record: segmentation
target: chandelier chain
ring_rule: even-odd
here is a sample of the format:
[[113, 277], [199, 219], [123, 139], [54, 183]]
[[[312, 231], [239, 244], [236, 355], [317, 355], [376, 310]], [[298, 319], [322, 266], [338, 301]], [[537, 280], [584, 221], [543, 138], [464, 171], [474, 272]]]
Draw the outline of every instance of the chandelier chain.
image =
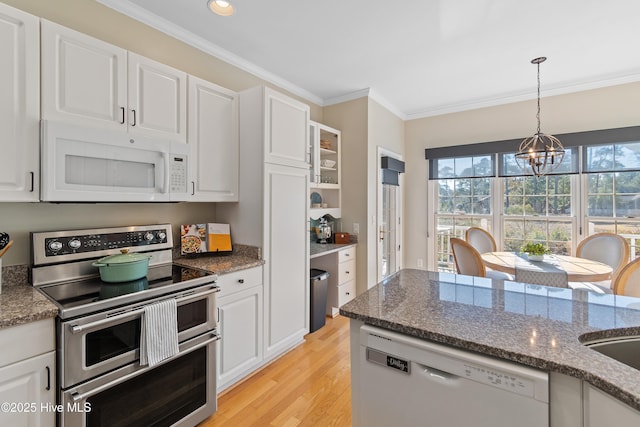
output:
[[540, 69], [540, 62], [537, 62], [537, 112], [536, 116], [537, 120], [537, 133], [539, 134], [541, 131], [540, 110], [541, 112], [540, 101]]

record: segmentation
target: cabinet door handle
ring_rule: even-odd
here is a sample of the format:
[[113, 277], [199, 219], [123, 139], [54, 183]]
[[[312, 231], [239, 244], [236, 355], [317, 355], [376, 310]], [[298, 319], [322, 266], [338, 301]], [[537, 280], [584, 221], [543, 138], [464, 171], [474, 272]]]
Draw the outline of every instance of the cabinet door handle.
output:
[[192, 181], [192, 192], [191, 194], [192, 196], [195, 195], [195, 181]]
[[47, 385], [45, 388], [47, 391], [51, 389], [51, 374], [50, 367], [48, 366], [46, 366], [47, 376]]
[[131, 110], [133, 114], [133, 122], [131, 126], [136, 126], [136, 110], [134, 109]]
[[346, 274], [350, 274], [350, 272], [349, 271], [345, 271]]
[[124, 107], [120, 107], [121, 111], [121, 122], [119, 123], [124, 124], [125, 122], [125, 109]]
[[238, 283], [243, 284], [244, 284], [244, 279], [240, 279], [239, 278]]
[[35, 172], [31, 171], [30, 173], [29, 171], [30, 176], [31, 186], [30, 192], [34, 192], [35, 190]]

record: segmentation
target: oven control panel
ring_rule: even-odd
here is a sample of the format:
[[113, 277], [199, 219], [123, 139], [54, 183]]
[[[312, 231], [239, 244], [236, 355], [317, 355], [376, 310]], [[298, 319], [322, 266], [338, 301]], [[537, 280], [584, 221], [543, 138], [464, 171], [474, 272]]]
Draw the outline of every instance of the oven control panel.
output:
[[65, 255], [73, 253], [83, 253], [109, 249], [127, 248], [135, 246], [147, 246], [167, 242], [167, 235], [165, 231], [161, 230], [152, 230], [141, 232], [130, 232], [107, 234], [92, 234], [53, 238], [45, 238], [45, 256], [54, 256]]
[[135, 252], [172, 248], [171, 224], [163, 225], [128, 227], [52, 232], [32, 233], [33, 255], [35, 264], [48, 263], [52, 260], [58, 262], [77, 259], [95, 257], [107, 253], [113, 253], [114, 250], [128, 248]]

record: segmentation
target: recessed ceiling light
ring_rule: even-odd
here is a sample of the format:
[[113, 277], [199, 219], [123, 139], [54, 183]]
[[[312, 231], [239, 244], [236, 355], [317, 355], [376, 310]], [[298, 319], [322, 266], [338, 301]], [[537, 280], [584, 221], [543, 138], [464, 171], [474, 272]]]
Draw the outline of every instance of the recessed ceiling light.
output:
[[219, 15], [224, 16], [230, 16], [234, 13], [234, 9], [230, 2], [225, 0], [208, 0], [208, 8], [213, 12]]

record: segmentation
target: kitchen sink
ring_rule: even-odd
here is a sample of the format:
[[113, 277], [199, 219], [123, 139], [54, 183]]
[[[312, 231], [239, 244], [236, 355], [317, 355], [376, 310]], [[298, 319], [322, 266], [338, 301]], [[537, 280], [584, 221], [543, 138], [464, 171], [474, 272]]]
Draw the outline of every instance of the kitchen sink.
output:
[[584, 343], [584, 345], [607, 356], [634, 368], [640, 370], [640, 336], [631, 336], [602, 341]]

